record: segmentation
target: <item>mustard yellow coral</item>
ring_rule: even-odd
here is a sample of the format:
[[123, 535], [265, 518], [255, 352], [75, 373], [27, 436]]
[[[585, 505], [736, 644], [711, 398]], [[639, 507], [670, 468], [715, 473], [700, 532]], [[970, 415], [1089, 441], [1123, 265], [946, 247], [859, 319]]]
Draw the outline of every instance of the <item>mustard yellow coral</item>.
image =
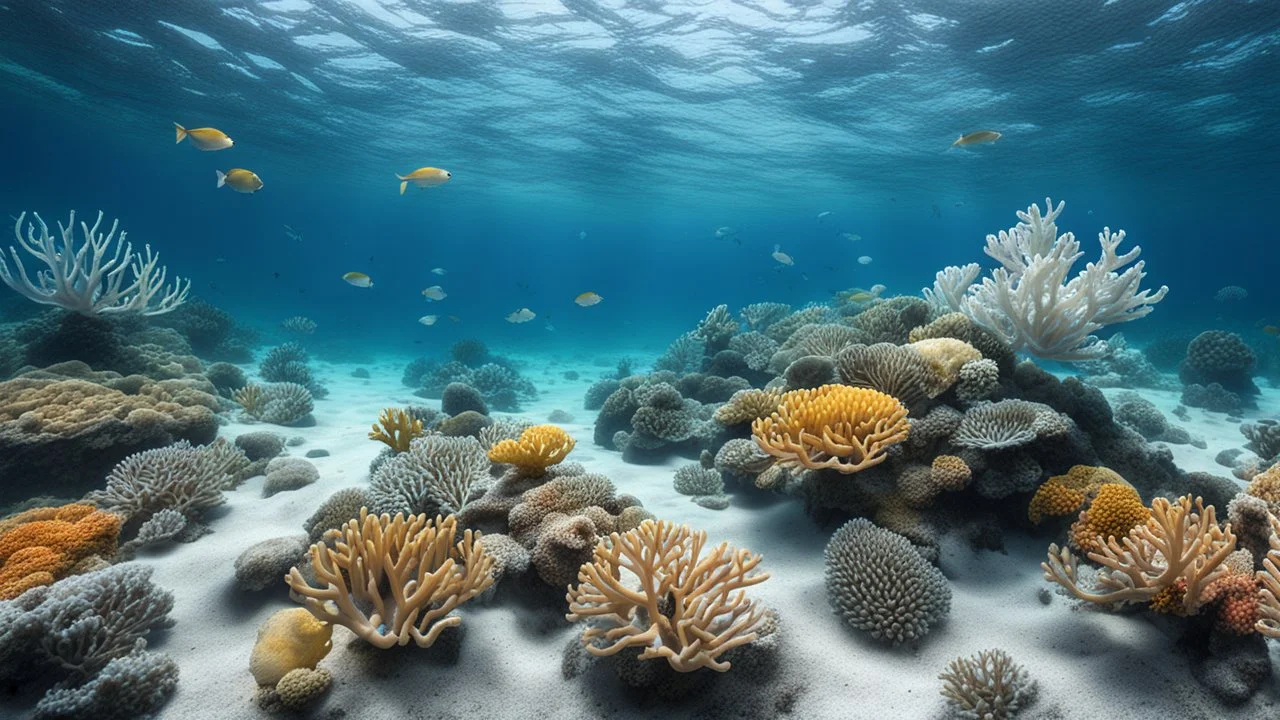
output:
[[488, 452], [489, 459], [493, 462], [513, 465], [521, 475], [534, 476], [543, 474], [547, 468], [563, 461], [575, 446], [575, 440], [562, 428], [552, 425], [535, 425], [524, 430], [519, 439], [507, 439], [497, 443]]
[[812, 469], [832, 469], [845, 474], [855, 473], [883, 462], [889, 447], [906, 439], [908, 435], [907, 409], [893, 396], [868, 388], [858, 388], [841, 385], [825, 385], [818, 388], [790, 391], [781, 397], [778, 409], [767, 418], [759, 418], [752, 423], [753, 436], [761, 449], [777, 458], [779, 465], [791, 467], [798, 465]]
[[1255, 475], [1245, 491], [1248, 494], [1265, 500], [1273, 509], [1280, 508], [1280, 462], [1263, 472]]
[[316, 618], [305, 608], [281, 609], [269, 617], [258, 630], [257, 638], [250, 657], [250, 670], [258, 684], [274, 686], [291, 671], [302, 668], [313, 669], [328, 653], [332, 647], [331, 640], [333, 625]]
[[73, 572], [78, 564], [93, 556], [111, 557], [115, 554], [121, 521], [120, 516], [96, 510], [92, 505], [73, 504], [54, 508], [40, 508], [28, 511], [5, 521], [0, 538], [0, 600], [15, 598], [29, 588], [50, 584]]
[[1071, 527], [1071, 545], [1083, 552], [1098, 552], [1109, 538], [1124, 539], [1133, 528], [1145, 523], [1150, 518], [1150, 510], [1143, 504], [1139, 495], [1131, 486], [1114, 483], [1101, 484], [1094, 500]]
[[934, 486], [943, 491], [958, 491], [967, 486], [972, 477], [972, 471], [962, 458], [952, 455], [938, 455], [931, 463], [931, 480]]
[[386, 408], [382, 412], [368, 435], [370, 439], [377, 440], [385, 444], [397, 453], [406, 452], [409, 448], [412, 440], [423, 435], [423, 425], [421, 420], [413, 417], [410, 413], [402, 409], [394, 408]]
[[1105, 467], [1074, 465], [1065, 474], [1051, 477], [1042, 484], [1033, 497], [1028, 508], [1028, 517], [1034, 523], [1038, 524], [1046, 517], [1067, 515], [1076, 512], [1085, 503], [1094, 497], [1102, 485], [1109, 484], [1130, 485], [1120, 475]]

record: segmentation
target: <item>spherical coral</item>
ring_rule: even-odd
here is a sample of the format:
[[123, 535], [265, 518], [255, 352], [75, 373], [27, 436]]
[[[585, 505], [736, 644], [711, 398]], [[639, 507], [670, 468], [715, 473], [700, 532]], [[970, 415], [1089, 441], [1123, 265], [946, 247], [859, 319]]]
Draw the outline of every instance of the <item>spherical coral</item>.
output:
[[972, 478], [972, 471], [962, 458], [952, 455], [940, 455], [935, 457], [931, 465], [931, 481], [935, 487], [943, 491], [957, 491], [966, 487]]
[[1259, 599], [1259, 582], [1253, 574], [1233, 574], [1225, 575], [1213, 581], [1205, 589], [1201, 599], [1205, 604], [1216, 603], [1215, 626], [1219, 631], [1239, 635], [1248, 635], [1255, 632], [1255, 627], [1260, 618]]
[[492, 462], [510, 464], [516, 467], [521, 474], [528, 476], [542, 475], [548, 467], [562, 462], [573, 449], [576, 441], [560, 427], [552, 425], [538, 425], [526, 429], [518, 440], [504, 440], [494, 445], [488, 452], [488, 457]]
[[318, 542], [328, 530], [341, 528], [350, 520], [359, 516], [360, 509], [372, 504], [368, 491], [360, 487], [352, 487], [337, 491], [322, 503], [318, 509], [304, 522], [303, 529], [307, 531], [310, 543]]
[[319, 479], [319, 473], [313, 464], [303, 458], [289, 457], [281, 457], [272, 460], [266, 467], [266, 477], [264, 481], [262, 492], [262, 497], [269, 497], [280, 492], [296, 490], [312, 483]]
[[1201, 384], [1218, 383], [1228, 391], [1249, 395], [1257, 394], [1258, 390], [1251, 378], [1256, 362], [1256, 355], [1240, 336], [1234, 333], [1213, 330], [1200, 333], [1187, 347], [1187, 355], [1179, 369], [1179, 376], [1185, 384]]
[[956, 385], [956, 394], [959, 399], [966, 402], [974, 402], [991, 398], [999, 387], [999, 369], [995, 361], [984, 358], [967, 362], [959, 370]]
[[489, 414], [488, 407], [479, 391], [464, 383], [455, 382], [447, 384], [442, 393], [441, 404], [442, 411], [450, 415], [456, 415], [469, 410], [485, 415]]
[[1095, 498], [1086, 510], [1082, 511], [1078, 520], [1071, 526], [1071, 544], [1082, 552], [1097, 552], [1108, 539], [1113, 537], [1119, 540], [1127, 536], [1133, 528], [1146, 522], [1150, 517], [1150, 510], [1142, 501], [1136, 490], [1127, 484], [1107, 483], [1099, 487]]
[[1272, 508], [1280, 508], [1280, 463], [1277, 463], [1267, 470], [1255, 475], [1245, 491], [1248, 494], [1261, 499], [1268, 503]]
[[1028, 517], [1032, 523], [1039, 524], [1046, 516], [1053, 517], [1066, 515], [1077, 512], [1086, 499], [1084, 491], [1068, 487], [1051, 478], [1040, 486], [1031, 500], [1028, 509]]
[[585, 515], [566, 516], [557, 512], [544, 518], [538, 533], [536, 542], [530, 556], [532, 564], [541, 579], [547, 584], [558, 587], [565, 587], [574, 583], [583, 564], [590, 561], [599, 537], [595, 523]]
[[906, 538], [876, 526], [866, 519], [859, 518], [845, 523], [832, 537], [825, 550], [827, 595], [834, 609], [852, 626], [877, 638], [897, 644], [922, 637], [950, 610], [951, 591], [943, 574], [923, 559]]
[[714, 460], [714, 466], [722, 475], [726, 474], [742, 476], [755, 475], [769, 467], [772, 463], [772, 457], [760, 449], [752, 439], [736, 438], [728, 441], [717, 451]]
[[278, 611], [270, 616], [258, 630], [257, 639], [250, 656], [250, 669], [258, 685], [276, 685], [288, 672], [300, 668], [313, 669], [328, 653], [332, 647], [331, 638], [333, 625], [316, 619], [306, 608], [290, 608]]
[[778, 464], [786, 466], [798, 465], [812, 469], [834, 469], [847, 475], [881, 463], [889, 447], [906, 439], [909, 432], [906, 408], [894, 397], [875, 390], [837, 385], [826, 385], [815, 389], [790, 391], [782, 396], [778, 410], [769, 417], [756, 420], [752, 425], [753, 436], [762, 450], [778, 458]]
[[753, 421], [759, 418], [768, 416], [777, 409], [781, 396], [781, 392], [774, 390], [748, 389], [735, 392], [728, 402], [716, 410], [713, 417], [716, 422], [726, 426], [730, 426]]
[[48, 585], [72, 572], [78, 563], [95, 555], [110, 558], [116, 551], [121, 522], [120, 516], [96, 510], [92, 505], [72, 504], [54, 508], [39, 508], [27, 511], [5, 521], [5, 528], [0, 535], [0, 600], [12, 599], [33, 587]]
[[332, 680], [331, 674], [328, 670], [322, 669], [297, 668], [285, 674], [277, 684], [275, 690], [283, 707], [292, 710], [300, 710], [312, 704], [327, 692]]
[[695, 496], [718, 495], [722, 494], [724, 490], [724, 484], [719, 472], [713, 469], [707, 469], [698, 464], [686, 464], [677, 469], [674, 479], [674, 489], [681, 494]]

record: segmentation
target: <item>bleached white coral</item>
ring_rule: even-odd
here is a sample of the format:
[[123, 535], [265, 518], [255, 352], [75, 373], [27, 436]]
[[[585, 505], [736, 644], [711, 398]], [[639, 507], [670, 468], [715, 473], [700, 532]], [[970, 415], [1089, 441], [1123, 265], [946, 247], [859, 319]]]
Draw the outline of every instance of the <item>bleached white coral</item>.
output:
[[1073, 267], [1083, 254], [1072, 232], [1058, 235], [1055, 221], [1065, 205], [1061, 202], [1055, 207], [1048, 198], [1044, 215], [1035, 204], [1019, 214], [1020, 223], [1006, 232], [988, 236], [985, 252], [1003, 265], [970, 289], [960, 308], [972, 320], [1018, 349], [1040, 357], [1068, 361], [1102, 357], [1109, 347], [1092, 334], [1104, 326], [1144, 318], [1167, 293], [1166, 285], [1153, 292], [1139, 289], [1145, 275], [1144, 262], [1137, 259], [1142, 249], [1137, 246], [1121, 256], [1116, 250], [1125, 237], [1123, 229], [1114, 233], [1106, 226], [1100, 234], [1101, 256], [1068, 280]]
[[921, 293], [928, 302], [946, 312], [959, 311], [963, 304], [965, 294], [981, 272], [981, 266], [976, 263], [970, 263], [962, 267], [950, 266], [936, 273], [935, 280], [932, 288], [924, 288]]
[[17, 247], [9, 247], [10, 266], [0, 250], [0, 279], [20, 294], [37, 303], [56, 306], [88, 316], [135, 311], [148, 316], [170, 312], [186, 301], [191, 282], [178, 277], [171, 285], [166, 285], [166, 268], [158, 264], [159, 254], [153, 254], [149, 245], [143, 245], [143, 252], [134, 253], [123, 232], [115, 239], [118, 221], [114, 221], [106, 235], [98, 231], [103, 215], [100, 211], [93, 226], [80, 222], [85, 241], [78, 248], [75, 239], [75, 214], [73, 210], [66, 225], [58, 224], [59, 234], [56, 238], [38, 214], [33, 213], [34, 221], [28, 224], [25, 237], [21, 231], [26, 212], [16, 219], [14, 233], [20, 247], [29, 255], [40, 261], [48, 269], [36, 269], [34, 280], [28, 274]]

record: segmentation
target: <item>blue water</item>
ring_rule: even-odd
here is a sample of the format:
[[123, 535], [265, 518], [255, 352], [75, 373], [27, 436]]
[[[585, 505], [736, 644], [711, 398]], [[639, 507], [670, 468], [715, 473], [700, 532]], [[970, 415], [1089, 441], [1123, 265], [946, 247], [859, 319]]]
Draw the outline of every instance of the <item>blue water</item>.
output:
[[[151, 243], [172, 273], [192, 278], [196, 295], [264, 329], [293, 314], [315, 319], [317, 352], [341, 355], [343, 348], [414, 354], [475, 335], [500, 348], [661, 347], [718, 303], [824, 301], [836, 290], [882, 283], [893, 293], [917, 293], [941, 266], [982, 260], [983, 237], [1015, 223], [1014, 211], [1050, 196], [1068, 201], [1059, 226], [1082, 237], [1088, 260], [1101, 226], [1122, 227], [1143, 250], [1151, 285], [1172, 288], [1152, 316], [1123, 330], [1136, 334], [1226, 326], [1247, 331], [1280, 320], [1274, 227], [1265, 213], [1280, 200], [1279, 8], [1272, 2], [956, 2], [758, 3], [488, 2], [42, 2], [0, 1], [0, 210], [63, 219], [69, 209], [118, 217], [133, 241]], [[207, 154], [173, 140], [172, 122], [221, 128], [237, 141], [233, 149]], [[446, 187], [398, 195], [394, 175], [425, 165], [447, 167], [455, 177]], [[214, 171], [235, 166], [256, 171], [266, 187], [252, 196], [215, 189]], [[1005, 134], [995, 145], [948, 150], [957, 134], [984, 127]], [[1212, 293], [1228, 283], [1249, 289], [1247, 303], [1218, 307]], [[373, 289], [352, 288], [339, 278], [353, 269], [373, 276]], [[571, 299], [587, 289], [605, 296], [600, 306], [579, 309]], [[539, 314], [530, 324], [510, 325], [503, 317], [524, 306]], [[425, 303], [419, 291], [437, 283], [450, 294], [442, 303]], [[796, 260], [782, 269], [769, 257], [775, 243]], [[737, 242], [712, 236], [720, 225], [738, 229]], [[443, 316], [434, 328], [415, 322], [429, 312]]]

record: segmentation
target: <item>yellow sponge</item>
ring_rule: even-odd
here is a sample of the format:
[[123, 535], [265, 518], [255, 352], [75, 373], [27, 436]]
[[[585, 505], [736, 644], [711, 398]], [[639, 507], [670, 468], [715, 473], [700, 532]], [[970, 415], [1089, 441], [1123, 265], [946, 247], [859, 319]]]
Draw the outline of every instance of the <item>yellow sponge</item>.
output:
[[250, 658], [250, 670], [259, 685], [275, 686], [289, 671], [301, 668], [313, 669], [331, 650], [332, 624], [318, 620], [304, 608], [292, 608], [277, 611], [259, 628], [257, 639]]

